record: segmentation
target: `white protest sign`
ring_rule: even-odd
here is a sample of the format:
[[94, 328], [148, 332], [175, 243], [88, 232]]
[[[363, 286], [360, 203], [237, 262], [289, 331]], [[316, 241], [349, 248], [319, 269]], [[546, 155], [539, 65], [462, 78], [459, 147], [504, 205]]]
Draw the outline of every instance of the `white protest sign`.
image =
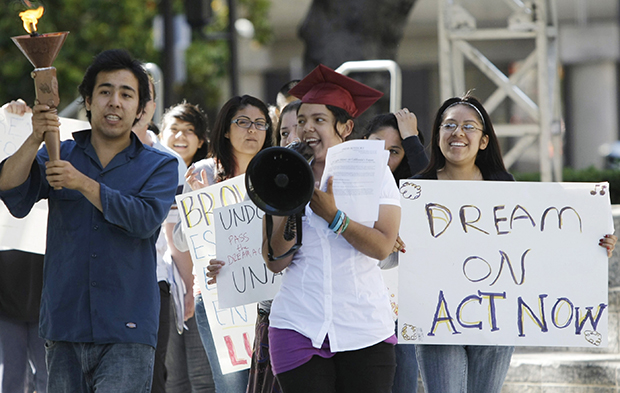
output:
[[[12, 216], [4, 204], [0, 204], [0, 250], [14, 249], [41, 254], [45, 254], [45, 243], [47, 228], [47, 222], [48, 210], [46, 201], [40, 201], [34, 205], [28, 216], [22, 219], [18, 219]], [[28, 113], [22, 116], [8, 113], [4, 108], [0, 108], [0, 161], [13, 154], [32, 132], [32, 114]], [[90, 123], [83, 121], [66, 118], [60, 118], [61, 140], [72, 139], [71, 133], [75, 131], [90, 128]]]
[[216, 230], [217, 258], [225, 262], [217, 278], [219, 286], [218, 294], [220, 307], [232, 307], [260, 301], [273, 299], [281, 284], [281, 275], [269, 271], [262, 256], [262, 218], [264, 213], [249, 200], [241, 203], [215, 209], [214, 214]]
[[195, 268], [220, 365], [223, 374], [250, 368], [251, 353], [254, 336], [254, 325], [257, 314], [255, 304], [231, 308], [219, 308], [218, 303], [218, 291], [216, 285], [208, 285], [207, 268], [210, 259], [216, 258], [216, 242], [214, 212], [216, 208], [232, 205], [244, 201], [246, 192], [243, 175], [204, 188], [176, 196], [176, 200], [182, 222], [183, 230]]
[[218, 298], [216, 285], [209, 285], [208, 291], [202, 293], [205, 308], [216, 350], [221, 370], [224, 375], [233, 372], [247, 369], [250, 367], [255, 330], [255, 323], [257, 316], [257, 308], [256, 304], [245, 305], [237, 307], [227, 308], [219, 308], [217, 298]]
[[606, 250], [598, 245], [600, 238], [614, 230], [607, 184], [445, 181], [411, 179], [400, 181], [402, 212], [400, 235], [407, 246], [407, 254], [400, 254], [399, 309], [399, 343], [443, 344], [602, 347], [607, 346], [608, 322], [608, 261]]

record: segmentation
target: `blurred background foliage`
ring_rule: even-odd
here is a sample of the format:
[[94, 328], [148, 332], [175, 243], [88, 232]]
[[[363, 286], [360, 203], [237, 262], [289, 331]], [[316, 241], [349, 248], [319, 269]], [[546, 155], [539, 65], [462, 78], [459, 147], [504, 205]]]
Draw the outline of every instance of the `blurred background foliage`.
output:
[[[153, 36], [153, 20], [159, 11], [160, 1], [152, 0], [46, 0], [42, 1], [5, 0], [0, 15], [0, 105], [13, 99], [22, 98], [32, 106], [34, 99], [34, 85], [30, 75], [33, 67], [9, 37], [27, 34], [18, 15], [22, 11], [42, 5], [46, 11], [37, 24], [39, 33], [48, 33], [60, 31], [70, 31], [69, 35], [53, 65], [57, 68], [61, 101], [60, 110], [78, 96], [77, 87], [81, 81], [85, 70], [96, 54], [106, 49], [119, 48], [127, 49], [137, 58], [145, 62], [153, 62], [161, 66], [162, 52], [155, 50]], [[208, 38], [210, 34], [226, 32], [228, 25], [228, 4], [226, 0], [213, 0], [211, 4], [213, 11], [211, 23], [204, 27], [201, 32], [194, 32], [192, 41], [186, 52], [187, 79], [183, 85], [175, 86], [175, 93], [177, 97], [199, 105], [210, 112], [216, 111], [222, 97], [227, 98], [228, 92], [222, 91], [223, 83], [227, 79], [229, 53], [227, 40], [221, 38], [213, 39]], [[255, 30], [254, 40], [258, 45], [267, 44], [271, 37], [271, 30], [268, 20], [270, 0], [237, 0], [237, 15], [253, 22]], [[172, 0], [175, 14], [184, 14], [184, 4], [182, 0]]]

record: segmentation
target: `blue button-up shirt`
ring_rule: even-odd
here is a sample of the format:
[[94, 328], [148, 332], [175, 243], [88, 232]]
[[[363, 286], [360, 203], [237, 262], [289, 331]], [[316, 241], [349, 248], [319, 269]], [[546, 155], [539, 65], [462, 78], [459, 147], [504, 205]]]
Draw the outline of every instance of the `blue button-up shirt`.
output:
[[156, 274], [156, 253], [155, 244], [161, 225], [173, 202], [177, 185], [177, 162], [172, 156], [143, 145], [132, 132], [130, 146], [117, 154], [104, 169], [90, 141], [91, 131], [73, 133], [74, 140], [61, 142], [61, 158], [69, 162], [79, 171], [100, 183], [103, 214], [78, 191], [67, 189], [55, 190], [50, 187], [45, 177], [45, 163], [48, 159], [46, 148], [39, 150], [28, 179], [20, 186], [0, 193], [0, 197], [14, 216], [25, 217], [36, 201], [47, 198], [49, 207], [47, 242], [44, 269], [44, 282], [40, 313], [40, 334], [43, 338], [57, 341], [103, 343], [142, 343], [156, 347], [160, 302]]

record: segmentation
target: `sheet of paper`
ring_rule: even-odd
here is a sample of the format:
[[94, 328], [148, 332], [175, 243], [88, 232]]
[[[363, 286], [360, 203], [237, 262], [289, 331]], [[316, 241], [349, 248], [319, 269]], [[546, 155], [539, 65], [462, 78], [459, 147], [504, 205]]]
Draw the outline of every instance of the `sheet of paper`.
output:
[[385, 148], [385, 141], [373, 140], [351, 140], [329, 148], [327, 153], [325, 167], [320, 186], [321, 190], [326, 190], [327, 178], [333, 177], [333, 190], [337, 207], [348, 215], [352, 219], [358, 222], [373, 222], [378, 219], [379, 199], [382, 181], [385, 174], [389, 153]]

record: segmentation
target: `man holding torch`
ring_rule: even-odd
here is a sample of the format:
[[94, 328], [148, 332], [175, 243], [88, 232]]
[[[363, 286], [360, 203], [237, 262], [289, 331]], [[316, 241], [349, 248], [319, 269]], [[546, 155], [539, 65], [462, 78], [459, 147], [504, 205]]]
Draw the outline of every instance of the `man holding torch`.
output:
[[151, 386], [153, 361], [157, 336], [159, 305], [159, 291], [156, 278], [156, 241], [161, 224], [173, 203], [177, 184], [177, 162], [173, 157], [143, 145], [130, 129], [141, 116], [149, 95], [148, 76], [140, 63], [123, 50], [108, 50], [96, 56], [79, 87], [92, 129], [73, 133], [74, 140], [61, 142], [60, 160], [50, 161], [46, 148], [39, 149], [46, 133], [59, 133], [58, 115], [49, 106], [38, 103], [33, 107], [33, 131], [16, 153], [0, 164], [0, 197], [14, 216], [24, 218], [39, 199], [48, 199], [49, 213], [40, 318], [40, 335], [45, 339], [48, 374], [48, 392], [149, 392]]

